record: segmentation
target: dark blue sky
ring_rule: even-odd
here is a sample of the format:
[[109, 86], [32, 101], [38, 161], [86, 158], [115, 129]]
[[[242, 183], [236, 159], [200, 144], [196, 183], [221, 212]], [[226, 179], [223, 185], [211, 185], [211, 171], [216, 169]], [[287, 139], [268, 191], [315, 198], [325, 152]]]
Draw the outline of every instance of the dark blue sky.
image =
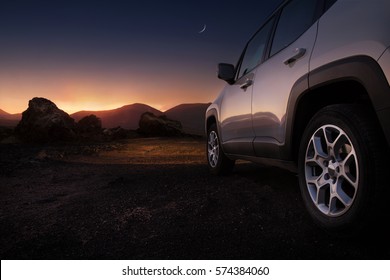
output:
[[[15, 112], [26, 106], [28, 100], [37, 95], [49, 98], [63, 106], [65, 110], [74, 111], [88, 106], [92, 109], [104, 108], [138, 102], [148, 103], [162, 109], [181, 103], [190, 102], [209, 102], [215, 98], [223, 84], [215, 78], [216, 64], [221, 61], [235, 63], [245, 43], [263, 21], [281, 1], [247, 1], [243, 3], [236, 1], [159, 1], [33, 1], [1, 0], [0, 8], [0, 108], [6, 111]], [[202, 34], [197, 33], [203, 28], [205, 23], [208, 29]]]

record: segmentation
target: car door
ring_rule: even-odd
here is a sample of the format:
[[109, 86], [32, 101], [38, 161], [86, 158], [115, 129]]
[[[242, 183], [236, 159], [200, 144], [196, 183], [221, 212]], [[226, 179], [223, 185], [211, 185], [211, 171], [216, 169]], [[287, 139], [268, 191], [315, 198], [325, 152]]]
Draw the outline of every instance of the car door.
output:
[[256, 68], [257, 66], [264, 58], [268, 40], [273, 26], [273, 19], [271, 19], [253, 36], [246, 46], [236, 69], [236, 78], [234, 83], [226, 86], [224, 90], [223, 99], [221, 103], [220, 114], [221, 137], [224, 146], [225, 152], [231, 154], [250, 155], [254, 155], [254, 152], [252, 143], [255, 136], [252, 125], [252, 93]]
[[[322, 6], [322, 1], [308, 0], [292, 0], [281, 9], [269, 51], [269, 58], [257, 68], [253, 90], [252, 114], [253, 126], [255, 137], [253, 146], [257, 156], [266, 157], [278, 158], [280, 147], [285, 143], [286, 129], [286, 115], [289, 97], [291, 91], [294, 84], [302, 77], [308, 73], [310, 56], [316, 39], [317, 27], [314, 23]], [[307, 83], [303, 85], [307, 88]]]

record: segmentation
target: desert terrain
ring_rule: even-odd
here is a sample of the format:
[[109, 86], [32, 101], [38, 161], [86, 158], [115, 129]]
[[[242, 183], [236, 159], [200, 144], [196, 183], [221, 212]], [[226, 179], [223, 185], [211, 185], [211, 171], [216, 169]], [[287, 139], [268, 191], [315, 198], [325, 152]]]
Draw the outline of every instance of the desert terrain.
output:
[[209, 175], [204, 154], [205, 146], [204, 138], [147, 138], [127, 139], [109, 143], [67, 144], [0, 144], [0, 259], [386, 259], [390, 258], [390, 243], [388, 227], [374, 228], [369, 232], [346, 236], [329, 235], [315, 226], [306, 213], [301, 200], [296, 175], [285, 171], [244, 162], [238, 162], [233, 174], [225, 177]]

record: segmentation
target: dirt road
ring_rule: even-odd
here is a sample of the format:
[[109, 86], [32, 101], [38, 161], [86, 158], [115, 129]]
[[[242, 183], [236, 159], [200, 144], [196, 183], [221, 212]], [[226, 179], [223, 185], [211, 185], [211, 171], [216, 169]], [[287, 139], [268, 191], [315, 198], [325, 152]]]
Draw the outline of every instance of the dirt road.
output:
[[390, 259], [390, 231], [376, 227], [372, 232], [349, 237], [331, 236], [320, 230], [311, 222], [302, 205], [296, 175], [274, 168], [267, 168], [243, 162], [238, 164], [233, 174], [225, 178], [209, 175], [205, 162], [203, 141], [191, 139], [136, 139], [110, 144], [59, 146], [36, 146], [0, 145], [0, 259], [379, 259]]

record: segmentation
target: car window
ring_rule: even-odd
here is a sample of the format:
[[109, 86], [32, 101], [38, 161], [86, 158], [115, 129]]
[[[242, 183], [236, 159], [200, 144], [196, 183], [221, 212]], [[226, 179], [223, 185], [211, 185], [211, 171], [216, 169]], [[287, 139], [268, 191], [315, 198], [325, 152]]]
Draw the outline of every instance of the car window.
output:
[[312, 0], [293, 0], [284, 7], [281, 13], [279, 21], [276, 28], [275, 35], [273, 41], [270, 55], [273, 55], [292, 43], [294, 41], [308, 29], [312, 25], [316, 15], [317, 9], [316, 10], [318, 1]]
[[247, 45], [241, 64], [240, 69], [238, 74], [238, 78], [244, 75], [254, 69], [261, 61], [263, 57], [268, 39], [272, 26], [274, 20], [272, 19], [266, 23], [252, 38]]
[[325, 3], [325, 10], [327, 10], [337, 1], [335, 0], [326, 0]]

